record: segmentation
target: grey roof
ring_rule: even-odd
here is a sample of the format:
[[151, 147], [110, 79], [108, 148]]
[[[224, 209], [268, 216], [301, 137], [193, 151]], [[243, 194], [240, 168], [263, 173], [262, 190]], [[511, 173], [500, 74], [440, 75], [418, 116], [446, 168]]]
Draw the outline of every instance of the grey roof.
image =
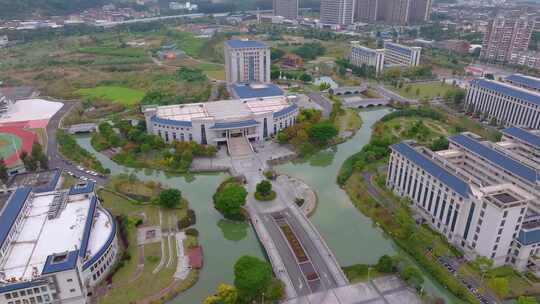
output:
[[472, 86], [477, 86], [500, 93], [505, 95], [523, 100], [540, 106], [540, 94], [507, 84], [503, 84], [498, 82], [484, 79], [476, 79], [470, 82]]
[[516, 127], [510, 127], [503, 130], [502, 131], [503, 134], [511, 136], [517, 138], [522, 141], [527, 143], [538, 149], [540, 149], [540, 136], [520, 128]]
[[241, 48], [269, 48], [267, 47], [269, 46], [262, 42], [255, 40], [229, 40], [225, 42], [229, 47], [234, 49]]
[[156, 116], [152, 116], [151, 119], [152, 122], [165, 125], [170, 125], [182, 127], [192, 127], [192, 122], [190, 121], [186, 121], [174, 120], [162, 118]]
[[520, 85], [524, 87], [530, 88], [536, 90], [540, 90], [540, 79], [520, 74], [514, 74], [505, 78], [506, 81], [509, 81]]
[[254, 98], [260, 98], [267, 97], [280, 96], [284, 95], [283, 90], [278, 86], [274, 84], [254, 84], [256, 85], [250, 84], [233, 84], [231, 87], [233, 93], [236, 97], [241, 99]]
[[273, 117], [276, 118], [289, 114], [297, 110], [298, 108], [299, 107], [295, 104], [293, 104], [289, 106], [278, 111], [274, 113], [273, 112]]
[[470, 186], [464, 181], [459, 178], [440, 166], [430, 159], [425, 156], [405, 142], [403, 142], [391, 146], [392, 149], [398, 152], [436, 178], [462, 196], [462, 197], [467, 198], [471, 192]]
[[107, 210], [103, 210], [113, 219], [112, 222], [112, 229], [110, 234], [106, 242], [100, 249], [97, 253], [93, 255], [91, 259], [85, 262], [83, 266], [83, 270], [85, 270], [96, 262], [105, 252], [113, 241], [116, 234], [116, 222], [109, 211]]
[[90, 235], [93, 224], [94, 216], [96, 210], [97, 204], [97, 200], [95, 196], [92, 196], [91, 200], [90, 201], [90, 205], [87, 216], [80, 247], [79, 254], [80, 257], [83, 258], [85, 257], [88, 246], [89, 241], [90, 239]]
[[42, 271], [42, 274], [47, 274], [64, 271], [76, 268], [78, 257], [78, 250], [74, 250], [66, 253], [67, 256], [66, 259], [60, 262], [54, 262], [54, 258], [59, 255], [49, 255], [46, 260], [45, 264]]
[[21, 187], [16, 190], [11, 196], [0, 217], [0, 247], [2, 246], [7, 238], [12, 227], [23, 207], [27, 199], [31, 192], [31, 187]]
[[411, 49], [408, 47], [403, 46], [398, 44], [392, 43], [385, 43], [384, 46], [385, 49], [389, 49], [395, 51], [409, 55], [411, 54]]
[[524, 245], [528, 245], [540, 242], [540, 226], [535, 229], [526, 230], [524, 229], [520, 230], [519, 234], [517, 238], [520, 243]]
[[501, 167], [505, 170], [526, 180], [532, 183], [536, 183], [537, 179], [537, 174], [535, 170], [499, 152], [494, 149], [483, 144], [469, 136], [463, 134], [460, 134], [449, 137], [449, 140], [462, 146], [466, 149], [479, 156], [486, 159], [494, 165]]
[[69, 195], [74, 195], [91, 193], [93, 192], [95, 187], [95, 183], [90, 181], [83, 185], [77, 185], [70, 187], [69, 191]]
[[240, 121], [234, 122], [226, 122], [214, 123], [216, 124], [210, 128], [212, 129], [222, 129], [241, 128], [255, 126], [259, 124], [257, 121], [251, 119], [251, 120]]

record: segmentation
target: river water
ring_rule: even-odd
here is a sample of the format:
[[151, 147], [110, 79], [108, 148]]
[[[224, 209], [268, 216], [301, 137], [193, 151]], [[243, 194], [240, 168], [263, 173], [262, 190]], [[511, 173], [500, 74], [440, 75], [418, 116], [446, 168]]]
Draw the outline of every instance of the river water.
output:
[[[375, 263], [381, 255], [400, 253], [391, 239], [387, 238], [381, 230], [374, 226], [372, 221], [355, 209], [345, 192], [335, 183], [340, 166], [347, 157], [357, 152], [368, 142], [371, 135], [371, 127], [383, 116], [389, 112], [386, 108], [360, 112], [363, 122], [362, 127], [352, 139], [332, 149], [319, 153], [308, 161], [300, 163], [289, 163], [275, 167], [277, 171], [302, 179], [316, 191], [319, 199], [319, 204], [315, 213], [311, 219], [335, 254], [339, 262], [343, 266], [359, 263]], [[233, 284], [233, 265], [240, 256], [247, 254], [260, 257], [264, 256], [263, 250], [258, 242], [251, 226], [245, 223], [236, 223], [224, 220], [219, 213], [213, 209], [212, 196], [218, 186], [227, 176], [226, 174], [200, 174], [188, 177], [171, 175], [157, 170], [135, 170], [126, 168], [115, 163], [92, 148], [89, 137], [78, 137], [77, 141], [84, 148], [95, 154], [105, 167], [111, 169], [112, 174], [133, 172], [142, 180], [151, 180], [158, 181], [167, 186], [180, 189], [190, 203], [191, 208], [195, 210], [197, 217], [196, 227], [200, 233], [199, 239], [204, 251], [204, 267], [201, 272], [199, 281], [191, 288], [174, 299], [171, 303], [193, 304], [202, 303], [205, 297], [212, 294], [221, 282]], [[426, 276], [425, 291], [445, 299], [447, 303], [458, 303], [457, 299], [430, 278]]]

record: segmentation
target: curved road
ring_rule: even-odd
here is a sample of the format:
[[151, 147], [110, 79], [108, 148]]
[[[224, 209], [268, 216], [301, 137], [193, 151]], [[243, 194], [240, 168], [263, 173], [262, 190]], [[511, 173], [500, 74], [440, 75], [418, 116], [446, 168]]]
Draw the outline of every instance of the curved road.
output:
[[60, 128], [60, 123], [62, 119], [71, 109], [78, 102], [58, 101], [63, 103], [63, 107], [50, 119], [46, 129], [47, 137], [47, 156], [49, 160], [49, 168], [57, 168], [72, 172], [79, 177], [84, 176], [96, 180], [97, 184], [103, 186], [108, 182], [108, 177], [94, 176], [76, 168], [77, 165], [66, 159], [59, 153], [56, 135], [57, 130]]

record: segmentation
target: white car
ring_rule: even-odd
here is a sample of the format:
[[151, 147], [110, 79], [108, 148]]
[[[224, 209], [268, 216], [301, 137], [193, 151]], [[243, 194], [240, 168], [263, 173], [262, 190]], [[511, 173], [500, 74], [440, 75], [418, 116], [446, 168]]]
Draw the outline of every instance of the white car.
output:
[[84, 181], [88, 181], [90, 179], [86, 178], [88, 177], [82, 176], [79, 178]]

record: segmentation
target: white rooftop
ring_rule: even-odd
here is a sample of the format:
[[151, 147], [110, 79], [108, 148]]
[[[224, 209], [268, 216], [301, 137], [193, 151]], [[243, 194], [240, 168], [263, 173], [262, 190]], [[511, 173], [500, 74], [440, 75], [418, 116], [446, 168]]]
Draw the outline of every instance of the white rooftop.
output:
[[42, 99], [28, 99], [26, 100], [19, 100], [9, 109], [7, 113], [3, 114], [0, 119], [0, 123], [15, 122], [23, 121], [40, 120], [47, 120], [51, 118], [54, 114], [62, 108], [63, 104], [59, 102], [55, 102], [49, 101]]
[[[24, 220], [21, 231], [15, 241], [11, 243], [6, 263], [0, 266], [0, 272], [4, 272], [6, 279], [26, 280], [31, 279], [33, 275], [40, 275], [48, 256], [53, 254], [76, 250], [80, 247], [87, 216], [90, 206], [90, 198], [68, 202], [65, 209], [54, 219], [48, 219], [49, 206], [53, 201], [54, 193], [47, 193], [43, 195], [35, 195], [27, 217]], [[97, 207], [95, 214], [88, 247], [89, 257], [95, 255], [105, 244], [112, 230], [112, 224], [108, 214]]]
[[268, 98], [244, 100], [226, 100], [203, 103], [186, 104], [163, 106], [157, 108], [156, 116], [161, 118], [182, 121], [192, 121], [196, 119], [200, 119], [209, 118], [220, 121], [248, 119], [253, 115], [278, 111], [289, 106], [289, 102], [286, 96], [277, 96]]

